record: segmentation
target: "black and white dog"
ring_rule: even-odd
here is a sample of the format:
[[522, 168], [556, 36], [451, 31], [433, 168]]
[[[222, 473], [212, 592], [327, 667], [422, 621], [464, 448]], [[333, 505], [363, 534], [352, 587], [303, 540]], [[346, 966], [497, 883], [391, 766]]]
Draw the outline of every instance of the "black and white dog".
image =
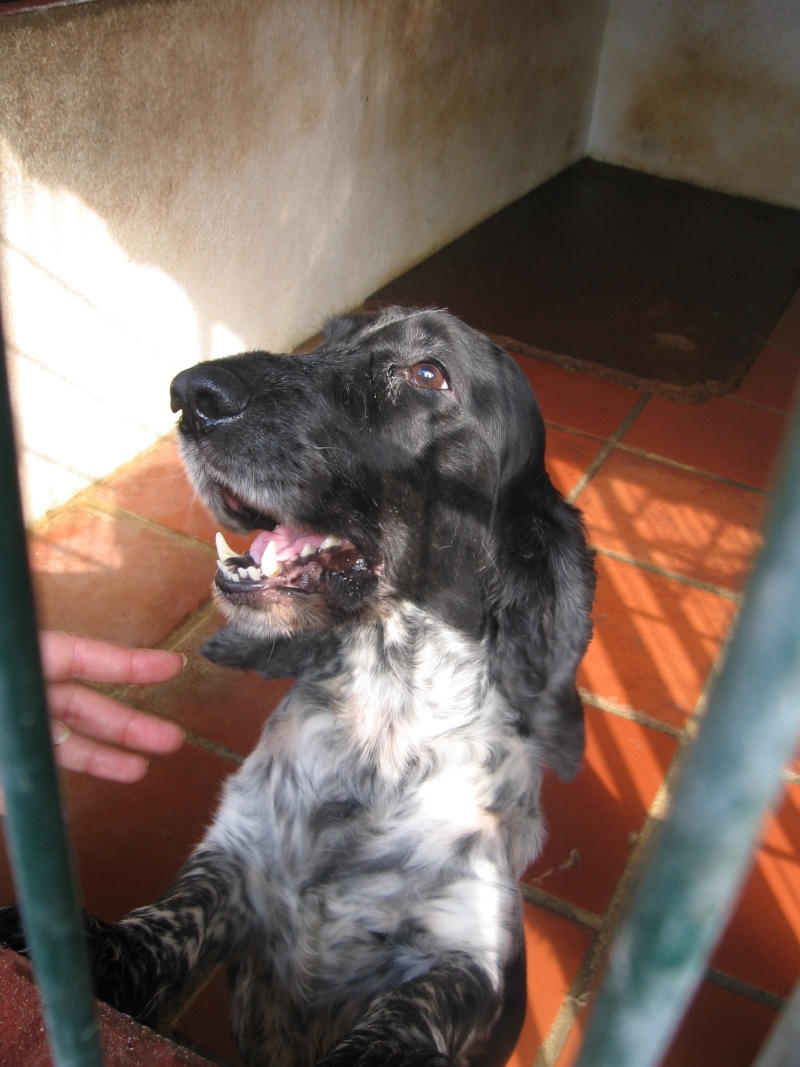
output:
[[220, 535], [215, 599], [230, 625], [204, 646], [207, 657], [220, 664], [298, 681], [265, 725], [258, 747], [228, 783], [214, 824], [163, 898], [111, 925], [89, 920], [99, 996], [147, 1021], [199, 971], [224, 960], [229, 965], [236, 1036], [247, 1065], [503, 1065], [513, 1048], [525, 1011], [525, 961], [518, 880], [541, 846], [540, 782], [546, 763], [564, 778], [577, 771], [583, 748], [582, 711], [575, 685], [575, 672], [588, 641], [595, 574], [578, 513], [554, 490], [544, 468], [544, 424], [524, 375], [504, 351], [444, 312], [391, 310], [333, 320], [319, 349], [298, 357], [255, 352], [200, 364], [175, 378], [171, 391], [186, 465], [199, 494], [224, 526], [256, 533], [248, 552], [237, 556]]

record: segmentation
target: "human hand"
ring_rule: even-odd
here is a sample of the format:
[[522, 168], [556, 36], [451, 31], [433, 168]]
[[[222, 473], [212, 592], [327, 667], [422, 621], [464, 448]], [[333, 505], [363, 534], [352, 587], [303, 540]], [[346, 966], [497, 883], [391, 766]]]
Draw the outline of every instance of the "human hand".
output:
[[[148, 767], [147, 755], [166, 755], [180, 748], [184, 737], [183, 729], [176, 724], [126, 706], [106, 695], [77, 683], [76, 679], [118, 684], [142, 684], [162, 682], [175, 677], [181, 670], [184, 662], [180, 654], [161, 650], [130, 648], [65, 632], [43, 631], [40, 635], [40, 648], [57, 763], [62, 767], [119, 782], [136, 782], [146, 774]], [[0, 794], [0, 811], [4, 810]]]

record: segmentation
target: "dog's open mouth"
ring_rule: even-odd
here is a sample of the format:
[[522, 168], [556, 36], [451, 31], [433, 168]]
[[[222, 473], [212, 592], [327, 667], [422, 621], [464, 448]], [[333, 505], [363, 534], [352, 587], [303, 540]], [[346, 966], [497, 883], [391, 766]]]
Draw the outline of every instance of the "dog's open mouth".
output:
[[373, 586], [382, 572], [382, 563], [358, 547], [352, 540], [300, 528], [255, 511], [222, 489], [225, 506], [239, 524], [256, 529], [257, 533], [248, 550], [242, 554], [230, 547], [221, 533], [216, 534], [217, 564], [216, 585], [222, 593], [236, 599], [267, 594], [267, 600], [282, 595], [322, 592], [330, 594], [335, 587], [338, 594], [363, 595]]
[[336, 578], [364, 579], [378, 577], [380, 567], [372, 564], [353, 542], [330, 535], [325, 536], [279, 524], [271, 531], [259, 531], [246, 554], [239, 554], [229, 547], [221, 533], [216, 536], [218, 559], [217, 585], [225, 592], [243, 591], [248, 587], [269, 587], [298, 592], [316, 592], [322, 584]]

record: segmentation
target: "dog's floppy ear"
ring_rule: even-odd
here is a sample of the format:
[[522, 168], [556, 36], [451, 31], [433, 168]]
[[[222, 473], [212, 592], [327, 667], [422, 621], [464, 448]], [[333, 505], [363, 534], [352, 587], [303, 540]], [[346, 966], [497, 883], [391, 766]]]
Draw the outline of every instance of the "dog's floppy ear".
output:
[[543, 427], [540, 446], [511, 484], [499, 489], [494, 525], [494, 584], [489, 596], [495, 638], [495, 668], [498, 680], [539, 743], [544, 759], [561, 778], [570, 779], [579, 770], [584, 746], [583, 710], [576, 686], [576, 672], [591, 635], [591, 612], [595, 583], [593, 555], [587, 547], [579, 511], [566, 503], [550, 482], [543, 463]]

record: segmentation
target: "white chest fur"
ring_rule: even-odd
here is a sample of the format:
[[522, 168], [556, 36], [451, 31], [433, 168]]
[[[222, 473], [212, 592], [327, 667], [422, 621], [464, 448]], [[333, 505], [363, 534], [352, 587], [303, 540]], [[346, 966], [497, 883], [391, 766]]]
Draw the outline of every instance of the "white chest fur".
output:
[[352, 970], [354, 953], [359, 959], [358, 972], [369, 970], [370, 956], [390, 939], [404, 939], [394, 958], [405, 977], [419, 969], [434, 943], [457, 944], [493, 971], [505, 952], [509, 917], [517, 908], [516, 881], [541, 844], [542, 826], [538, 811], [539, 768], [533, 743], [520, 734], [515, 716], [489, 675], [482, 647], [409, 611], [343, 649], [345, 671], [322, 682], [300, 681], [267, 723], [258, 747], [230, 783], [206, 843], [237, 851], [251, 873], [250, 906], [273, 928], [277, 911], [306, 974], [326, 975], [341, 984], [341, 968]]

